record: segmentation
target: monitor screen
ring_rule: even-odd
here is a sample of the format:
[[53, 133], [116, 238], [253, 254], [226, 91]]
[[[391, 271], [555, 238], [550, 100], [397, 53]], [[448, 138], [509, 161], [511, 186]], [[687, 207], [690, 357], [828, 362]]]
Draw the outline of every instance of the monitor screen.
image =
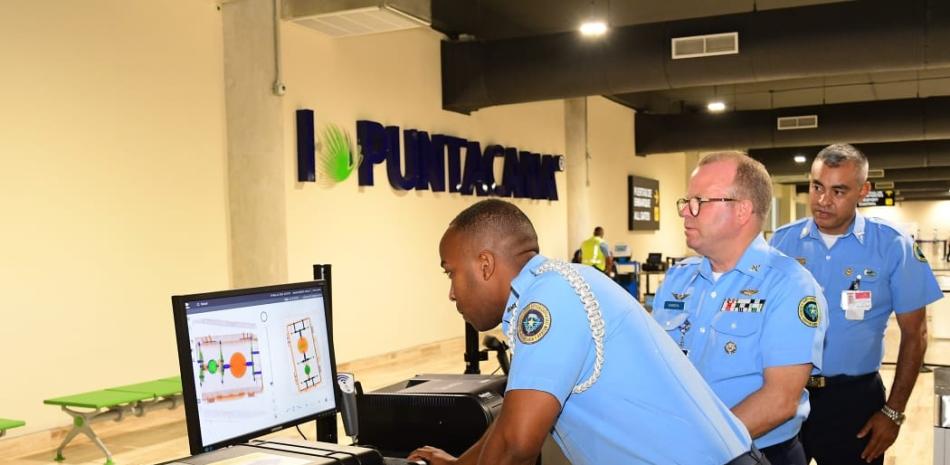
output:
[[335, 414], [338, 399], [335, 387], [335, 361], [329, 319], [330, 311], [325, 281], [313, 281], [303, 283], [172, 297], [190, 447], [193, 455], [246, 441], [251, 438], [322, 416]]

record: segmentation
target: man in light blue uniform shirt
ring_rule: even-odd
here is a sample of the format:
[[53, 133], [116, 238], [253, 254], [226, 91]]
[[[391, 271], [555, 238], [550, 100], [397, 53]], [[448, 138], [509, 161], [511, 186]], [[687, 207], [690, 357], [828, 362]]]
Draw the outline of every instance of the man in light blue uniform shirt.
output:
[[[867, 157], [848, 144], [835, 144], [821, 151], [812, 164], [809, 195], [813, 217], [800, 220], [780, 228], [772, 239], [772, 245], [800, 261], [822, 286], [829, 305], [830, 326], [827, 335], [821, 376], [809, 380], [813, 411], [801, 432], [806, 454], [820, 465], [835, 464], [883, 463], [885, 450], [896, 440], [906, 405], [916, 380], [926, 348], [925, 306], [943, 296], [924, 255], [910, 237], [888, 222], [863, 216], [856, 211], [857, 204], [868, 194]], [[901, 335], [898, 362], [891, 391], [885, 402], [885, 391], [878, 372], [883, 356], [883, 337], [890, 313], [895, 312]]]
[[593, 267], [550, 260], [538, 253], [537, 237], [531, 222], [515, 205], [490, 198], [467, 208], [452, 221], [440, 244], [441, 264], [451, 281], [449, 296], [465, 319], [480, 331], [488, 330], [501, 323], [514, 352], [502, 412], [478, 442], [457, 459], [429, 446], [415, 450], [408, 458], [428, 460], [432, 464], [534, 464], [546, 436], [550, 433], [573, 465], [684, 464], [766, 464], [742, 424], [716, 396], [675, 345], [626, 291]]
[[653, 316], [687, 355], [716, 393], [743, 422], [755, 439], [755, 443], [773, 464], [805, 465], [805, 456], [797, 437], [802, 422], [809, 412], [808, 396], [805, 385], [813, 369], [820, 368], [823, 337], [827, 323], [824, 313], [826, 304], [815, 279], [794, 260], [769, 247], [760, 232], [771, 201], [771, 180], [763, 165], [740, 152], [722, 152], [704, 156], [690, 179], [687, 197], [676, 202], [685, 225], [687, 246], [703, 255], [683, 260], [670, 270], [654, 300]]

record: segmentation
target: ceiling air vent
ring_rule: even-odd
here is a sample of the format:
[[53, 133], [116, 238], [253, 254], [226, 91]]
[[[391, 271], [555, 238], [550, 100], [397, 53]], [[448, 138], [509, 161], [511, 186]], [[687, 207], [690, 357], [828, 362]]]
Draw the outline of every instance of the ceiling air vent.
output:
[[893, 189], [894, 187], [894, 182], [892, 181], [882, 181], [878, 182], [874, 182], [874, 188], [879, 190], [880, 189]]
[[674, 38], [672, 40], [672, 59], [681, 59], [733, 54], [739, 54], [738, 32], [725, 33]]
[[318, 31], [332, 37], [345, 37], [395, 31], [414, 28], [427, 25], [430, 12], [421, 7], [416, 7], [414, 2], [406, 0], [399, 1], [381, 0], [320, 1], [302, 0], [285, 0], [286, 17], [299, 24]]
[[781, 131], [782, 130], [812, 129], [818, 127], [818, 115], [803, 115], [801, 116], [797, 116], [781, 117], [777, 118], [777, 129]]
[[868, 172], [868, 178], [883, 178], [885, 174], [884, 169], [869, 169]]

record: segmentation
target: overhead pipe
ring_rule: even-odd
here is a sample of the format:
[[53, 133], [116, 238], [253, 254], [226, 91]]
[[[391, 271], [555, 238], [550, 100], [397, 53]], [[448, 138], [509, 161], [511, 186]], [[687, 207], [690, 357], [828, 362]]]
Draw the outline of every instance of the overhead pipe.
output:
[[[489, 41], [446, 40], [441, 47], [443, 108], [463, 113], [495, 105], [594, 95], [608, 95], [679, 88], [754, 82], [876, 71], [918, 70], [950, 66], [950, 3], [943, 0], [862, 0], [614, 28], [600, 39], [590, 40], [575, 32]], [[702, 58], [671, 60], [671, 38], [738, 31], [740, 53]]]

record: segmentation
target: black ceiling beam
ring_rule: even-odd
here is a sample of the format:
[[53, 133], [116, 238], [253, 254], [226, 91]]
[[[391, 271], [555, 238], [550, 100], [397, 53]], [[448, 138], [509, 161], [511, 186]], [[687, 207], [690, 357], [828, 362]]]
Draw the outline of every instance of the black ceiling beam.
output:
[[[635, 150], [637, 155], [674, 152], [736, 149], [740, 150], [821, 145], [837, 142], [866, 143], [945, 139], [950, 139], [950, 97], [932, 97], [923, 99], [909, 99], [784, 108], [771, 110], [758, 110], [720, 113], [674, 114], [637, 114], [635, 118]], [[777, 117], [817, 115], [818, 127], [810, 129], [777, 130]]]
[[[908, 186], [913, 183], [929, 182], [940, 182], [950, 180], [950, 167], [935, 167], [931, 168], [918, 168], [885, 170], [883, 178], [872, 178], [868, 180], [873, 183], [890, 181], [895, 183], [895, 185]], [[796, 180], [783, 182], [786, 184], [805, 185], [808, 173], [808, 169], [803, 169], [799, 174], [802, 176]]]
[[[592, 95], [610, 95], [653, 90], [742, 83], [877, 71], [926, 69], [950, 66], [950, 2], [943, 0], [863, 0], [614, 28], [599, 39], [582, 38], [578, 32], [488, 41], [469, 40], [443, 41], [441, 49], [443, 109], [465, 113], [488, 106]], [[671, 38], [738, 31], [740, 54], [672, 60]]]
[[[867, 156], [871, 168], [880, 169], [896, 169], [922, 167], [950, 166], [950, 139], [933, 140], [875, 143], [857, 143], [853, 144]], [[766, 165], [771, 175], [793, 175], [809, 170], [812, 162], [817, 154], [826, 145], [816, 145], [812, 146], [804, 146], [752, 149], [748, 150], [749, 155]], [[803, 155], [807, 160], [802, 164], [794, 162], [794, 156]]]

